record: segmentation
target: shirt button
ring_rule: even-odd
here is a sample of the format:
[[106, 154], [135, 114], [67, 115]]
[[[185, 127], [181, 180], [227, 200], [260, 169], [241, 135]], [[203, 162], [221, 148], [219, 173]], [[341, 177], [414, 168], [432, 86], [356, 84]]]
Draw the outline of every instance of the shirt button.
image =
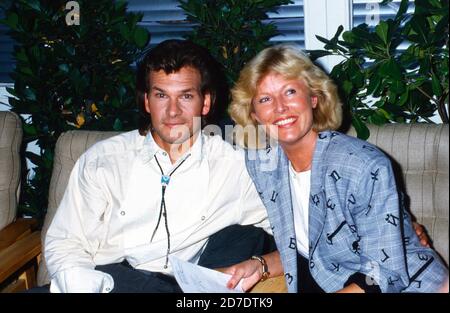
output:
[[202, 215], [201, 220], [204, 221], [206, 217], [204, 215], [203, 217]]
[[111, 290], [108, 286], [107, 288], [104, 289], [109, 292]]
[[120, 213], [123, 217], [125, 215], [125, 211], [121, 211]]
[[163, 157], [164, 156], [167, 156], [167, 153], [166, 152], [162, 152]]

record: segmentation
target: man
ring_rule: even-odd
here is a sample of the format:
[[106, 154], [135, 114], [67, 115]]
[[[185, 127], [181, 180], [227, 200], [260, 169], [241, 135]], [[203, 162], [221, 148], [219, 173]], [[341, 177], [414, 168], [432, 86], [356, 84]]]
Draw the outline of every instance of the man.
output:
[[188, 41], [170, 40], [162, 43], [149, 52], [140, 65], [137, 85], [142, 87], [144, 122], [140, 129], [119, 135], [96, 144], [80, 157], [74, 167], [64, 196], [48, 231], [45, 242], [45, 257], [51, 277], [50, 292], [181, 292], [172, 275], [168, 255], [210, 267], [223, 267], [246, 259], [255, 254], [262, 254], [269, 245], [261, 228], [230, 226], [235, 225], [255, 225], [270, 232], [266, 211], [247, 173], [241, 151], [235, 150], [218, 136], [207, 136], [201, 133], [200, 117], [206, 117], [216, 102], [216, 69], [214, 61], [206, 50]]

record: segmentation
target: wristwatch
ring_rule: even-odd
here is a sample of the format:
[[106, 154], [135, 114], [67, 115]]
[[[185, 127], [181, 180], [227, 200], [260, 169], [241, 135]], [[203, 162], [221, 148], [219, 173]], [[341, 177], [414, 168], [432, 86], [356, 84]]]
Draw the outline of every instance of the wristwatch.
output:
[[252, 256], [251, 259], [253, 260], [257, 260], [261, 263], [262, 267], [262, 276], [260, 282], [264, 281], [269, 277], [270, 273], [268, 270], [268, 268], [267, 264], [265, 260], [262, 256]]

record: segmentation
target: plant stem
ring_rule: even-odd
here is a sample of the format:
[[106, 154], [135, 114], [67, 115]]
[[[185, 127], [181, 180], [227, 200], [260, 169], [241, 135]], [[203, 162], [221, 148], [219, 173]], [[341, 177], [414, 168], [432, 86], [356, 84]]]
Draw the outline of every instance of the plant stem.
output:
[[438, 104], [438, 112], [443, 122], [443, 123], [448, 124], [449, 122], [448, 114], [445, 105], [446, 105], [445, 101], [446, 97], [447, 99], [448, 93], [444, 93], [441, 97]]
[[429, 98], [429, 100], [433, 102], [437, 105], [438, 104], [437, 100], [436, 100], [428, 94], [422, 89], [418, 86], [419, 87], [416, 87], [420, 92], [428, 98]]

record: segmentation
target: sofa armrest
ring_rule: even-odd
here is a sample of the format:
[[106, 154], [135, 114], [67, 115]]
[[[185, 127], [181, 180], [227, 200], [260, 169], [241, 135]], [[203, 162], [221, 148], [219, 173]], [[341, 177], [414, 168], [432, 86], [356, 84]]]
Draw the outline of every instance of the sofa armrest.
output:
[[30, 234], [36, 228], [37, 224], [37, 220], [28, 218], [20, 218], [13, 222], [0, 231], [0, 251], [8, 247], [16, 241]]
[[31, 261], [37, 258], [41, 252], [41, 240], [39, 230], [32, 233], [23, 237], [4, 249], [0, 250], [0, 285], [4, 282], [14, 274], [21, 269]]
[[257, 283], [251, 290], [250, 292], [253, 293], [286, 293], [287, 291], [286, 283], [285, 278], [284, 276], [279, 276], [271, 278], [270, 278], [262, 282]]

